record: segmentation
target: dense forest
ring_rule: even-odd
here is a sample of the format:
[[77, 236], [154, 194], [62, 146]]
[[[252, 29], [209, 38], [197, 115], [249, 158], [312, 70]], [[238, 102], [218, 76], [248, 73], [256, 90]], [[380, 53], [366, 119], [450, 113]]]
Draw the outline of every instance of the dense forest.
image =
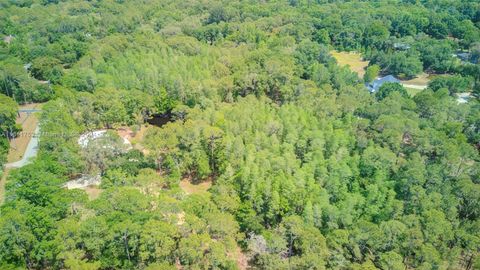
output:
[[[19, 104], [42, 103], [39, 155], [28, 165], [8, 172], [4, 202], [0, 208], [0, 269], [350, 269], [421, 270], [480, 269], [480, 104], [477, 98], [480, 94], [480, 3], [476, 0], [289, 0], [245, 1], [105, 0], [0, 0], [0, 166], [6, 162], [10, 139], [22, 129], [15, 121]], [[422, 73], [435, 75], [426, 88], [413, 96], [399, 83], [386, 83], [374, 94], [364, 86], [379, 76], [390, 74], [407, 81]], [[158, 127], [149, 125], [140, 143], [144, 149], [127, 148], [115, 131], [122, 126], [138, 132], [145, 128], [148, 119], [156, 115], [170, 115], [169, 123]], [[360, 53], [370, 63], [363, 77], [332, 58], [332, 50]], [[97, 174], [101, 176], [100, 194], [92, 199], [83, 189], [66, 189], [64, 183], [80, 176]], [[108, 130], [107, 135], [84, 146], [78, 144], [80, 134], [101, 129]], [[181, 180], [192, 184], [212, 183], [208, 191], [190, 194], [180, 187]], [[473, 96], [468, 103], [458, 104], [456, 95], [467, 91]]]

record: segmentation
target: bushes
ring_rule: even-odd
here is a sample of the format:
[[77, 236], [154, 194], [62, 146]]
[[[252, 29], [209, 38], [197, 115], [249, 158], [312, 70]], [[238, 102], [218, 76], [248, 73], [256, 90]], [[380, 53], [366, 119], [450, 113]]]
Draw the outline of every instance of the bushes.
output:
[[473, 79], [469, 77], [464, 77], [460, 75], [449, 75], [447, 76], [440, 76], [436, 77], [429, 83], [428, 87], [434, 91], [438, 91], [440, 89], [444, 88], [448, 89], [449, 93], [452, 95], [456, 93], [465, 92], [472, 90]]
[[18, 106], [14, 100], [0, 93], [0, 167], [2, 167], [6, 160], [6, 157], [8, 153], [9, 145], [9, 141], [10, 137], [18, 131], [17, 128], [16, 121]]
[[385, 98], [394, 92], [396, 92], [400, 93], [400, 95], [404, 97], [408, 97], [409, 96], [406, 90], [401, 84], [397, 83], [392, 83], [388, 82], [383, 84], [375, 94], [376, 98], [379, 100], [381, 100]]
[[371, 62], [377, 64], [382, 68], [382, 72], [386, 74], [392, 74], [398, 76], [403, 76], [409, 78], [411, 78], [418, 74], [422, 71], [422, 62], [421, 62], [418, 54], [414, 52], [405, 52], [400, 52], [388, 53], [380, 52], [374, 53], [372, 56]]

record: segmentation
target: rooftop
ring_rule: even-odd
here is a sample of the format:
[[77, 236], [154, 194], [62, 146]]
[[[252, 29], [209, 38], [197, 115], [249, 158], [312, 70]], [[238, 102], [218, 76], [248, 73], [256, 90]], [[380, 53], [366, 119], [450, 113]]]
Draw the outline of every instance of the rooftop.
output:
[[386, 75], [388, 76], [378, 78], [373, 81], [372, 83], [366, 84], [367, 87], [371, 93], [378, 91], [378, 90], [383, 84], [387, 82], [396, 83], [400, 83], [400, 80], [399, 80], [392, 75]]

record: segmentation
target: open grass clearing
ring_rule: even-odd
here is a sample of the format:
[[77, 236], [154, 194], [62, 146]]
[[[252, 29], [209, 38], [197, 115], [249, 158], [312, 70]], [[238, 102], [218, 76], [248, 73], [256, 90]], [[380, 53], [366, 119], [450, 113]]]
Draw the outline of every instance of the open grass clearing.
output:
[[352, 71], [357, 73], [361, 79], [363, 77], [365, 73], [365, 68], [369, 65], [369, 61], [364, 61], [360, 53], [352, 52], [346, 52], [330, 51], [331, 55], [336, 59], [339, 66], [349, 66]]

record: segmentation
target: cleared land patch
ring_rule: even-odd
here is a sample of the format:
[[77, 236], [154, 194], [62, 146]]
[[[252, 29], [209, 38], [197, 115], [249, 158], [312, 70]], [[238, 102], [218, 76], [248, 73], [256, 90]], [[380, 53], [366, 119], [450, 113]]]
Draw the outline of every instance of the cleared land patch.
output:
[[184, 179], [180, 181], [180, 187], [185, 193], [190, 194], [206, 193], [208, 190], [212, 185], [212, 181], [210, 180], [205, 181], [197, 184], [193, 184], [189, 179], [185, 178]]
[[366, 61], [362, 58], [361, 54], [354, 52], [346, 52], [330, 51], [331, 55], [336, 59], [339, 66], [349, 66], [352, 71], [357, 73], [361, 79], [363, 77], [365, 73], [365, 69], [368, 65], [370, 61]]
[[103, 191], [103, 190], [96, 186], [89, 186], [84, 189], [88, 196], [90, 200], [94, 200], [98, 198]]
[[130, 141], [134, 149], [141, 150], [144, 154], [148, 154], [148, 150], [142, 145], [143, 139], [148, 129], [150, 129], [154, 127], [153, 125], [148, 124], [144, 124], [137, 130], [132, 130], [132, 128], [128, 127], [122, 127], [117, 130], [117, 134], [121, 137]]

